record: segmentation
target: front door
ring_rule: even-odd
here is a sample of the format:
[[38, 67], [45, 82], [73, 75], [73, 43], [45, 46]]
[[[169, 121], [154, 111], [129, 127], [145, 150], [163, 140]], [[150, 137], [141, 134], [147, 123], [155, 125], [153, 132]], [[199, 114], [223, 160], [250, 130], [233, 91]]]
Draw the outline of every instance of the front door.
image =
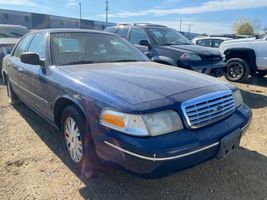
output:
[[[46, 68], [39, 65], [33, 65], [29, 64], [21, 63], [21, 73], [19, 77], [20, 79], [20, 85], [24, 88], [24, 92], [23, 97], [24, 101], [43, 115], [48, 116], [50, 109], [48, 98], [49, 98], [48, 89], [46, 82], [47, 82], [46, 73]], [[45, 59], [46, 55], [45, 54], [45, 35], [42, 33], [37, 33], [34, 37], [29, 46], [28, 51], [29, 52], [37, 53], [38, 54], [40, 59]]]

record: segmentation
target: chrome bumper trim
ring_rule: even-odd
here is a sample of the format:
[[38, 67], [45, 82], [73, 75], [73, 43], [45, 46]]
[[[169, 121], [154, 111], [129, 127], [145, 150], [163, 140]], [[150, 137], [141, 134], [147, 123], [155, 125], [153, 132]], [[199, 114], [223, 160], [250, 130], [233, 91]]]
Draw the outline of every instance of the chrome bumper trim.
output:
[[154, 162], [157, 161], [165, 161], [170, 160], [177, 159], [192, 155], [208, 149], [213, 147], [219, 145], [219, 142], [214, 143], [210, 145], [204, 147], [191, 152], [185, 153], [186, 154], [182, 154], [175, 156], [169, 157], [165, 157], [157, 158], [155, 153], [154, 155], [153, 153], [153, 157], [149, 157], [134, 153], [130, 151], [124, 149], [106, 141], [104, 141], [104, 143], [120, 151], [133, 156], [136, 157], [146, 160], [149, 160]]

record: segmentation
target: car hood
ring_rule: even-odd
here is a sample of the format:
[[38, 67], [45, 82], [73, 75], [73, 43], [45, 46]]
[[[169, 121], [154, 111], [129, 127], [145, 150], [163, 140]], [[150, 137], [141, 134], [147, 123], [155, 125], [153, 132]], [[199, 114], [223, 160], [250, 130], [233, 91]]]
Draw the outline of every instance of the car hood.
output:
[[0, 45], [14, 45], [21, 39], [18, 38], [0, 38]]
[[216, 55], [220, 55], [219, 51], [217, 49], [213, 49], [209, 48], [196, 45], [169, 45], [171, 46], [167, 46], [165, 47], [173, 50], [181, 50], [192, 53], [192, 52], [198, 54], [206, 56]]
[[[70, 74], [73, 78], [77, 79], [84, 84], [91, 87], [94, 86], [106, 93], [120, 98], [133, 105], [148, 102], [156, 101], [162, 99], [167, 101], [172, 96], [187, 91], [192, 91], [198, 88], [202, 88], [217, 85], [219, 90], [226, 89], [222, 85], [226, 83], [212, 77], [195, 72], [175, 67], [158, 64], [150, 62], [128, 62], [126, 63], [113, 63], [97, 64], [79, 65], [61, 66], [60, 69]], [[193, 91], [191, 96], [195, 96]]]

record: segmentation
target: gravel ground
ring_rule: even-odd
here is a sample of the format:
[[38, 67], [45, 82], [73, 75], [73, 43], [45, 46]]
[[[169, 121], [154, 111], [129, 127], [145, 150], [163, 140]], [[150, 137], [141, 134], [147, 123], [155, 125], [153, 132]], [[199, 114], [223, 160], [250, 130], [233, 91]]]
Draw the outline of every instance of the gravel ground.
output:
[[60, 141], [58, 131], [52, 127], [36, 114], [23, 104], [13, 107], [8, 104], [6, 94], [6, 89], [2, 82], [0, 82], [0, 200], [13, 199], [124, 199], [218, 199], [267, 199], [267, 76], [263, 79], [250, 79], [249, 84], [237, 84], [241, 89], [245, 101], [253, 110], [253, 117], [252, 124], [243, 138], [241, 142], [241, 148], [237, 151], [222, 161], [212, 160], [201, 165], [165, 178], [157, 180], [144, 180], [109, 168], [96, 179], [87, 180], [83, 180], [74, 172], [64, 153], [62, 144]]

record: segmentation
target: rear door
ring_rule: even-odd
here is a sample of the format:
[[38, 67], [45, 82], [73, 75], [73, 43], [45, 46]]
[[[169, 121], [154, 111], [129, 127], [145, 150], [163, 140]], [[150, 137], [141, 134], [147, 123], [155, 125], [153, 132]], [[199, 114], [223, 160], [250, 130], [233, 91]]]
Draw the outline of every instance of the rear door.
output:
[[20, 57], [22, 53], [26, 52], [31, 41], [34, 35], [30, 34], [32, 35], [28, 35], [22, 39], [16, 47], [13, 53], [9, 58], [7, 61], [7, 65], [8, 77], [10, 81], [12, 87], [16, 94], [20, 97], [21, 97], [23, 93], [23, 89], [20, 85], [21, 67]]
[[[23, 90], [24, 94], [23, 94], [25, 102], [27, 103], [35, 109], [42, 114], [46, 116], [50, 112], [48, 98], [49, 94], [47, 85], [46, 68], [39, 65], [34, 65], [22, 63], [21, 66], [22, 71], [21, 76], [21, 80], [20, 84], [25, 89]], [[45, 39], [45, 33], [37, 33], [32, 40], [28, 49], [28, 52], [33, 52], [38, 54], [40, 59], [41, 59], [45, 60], [46, 56]]]

